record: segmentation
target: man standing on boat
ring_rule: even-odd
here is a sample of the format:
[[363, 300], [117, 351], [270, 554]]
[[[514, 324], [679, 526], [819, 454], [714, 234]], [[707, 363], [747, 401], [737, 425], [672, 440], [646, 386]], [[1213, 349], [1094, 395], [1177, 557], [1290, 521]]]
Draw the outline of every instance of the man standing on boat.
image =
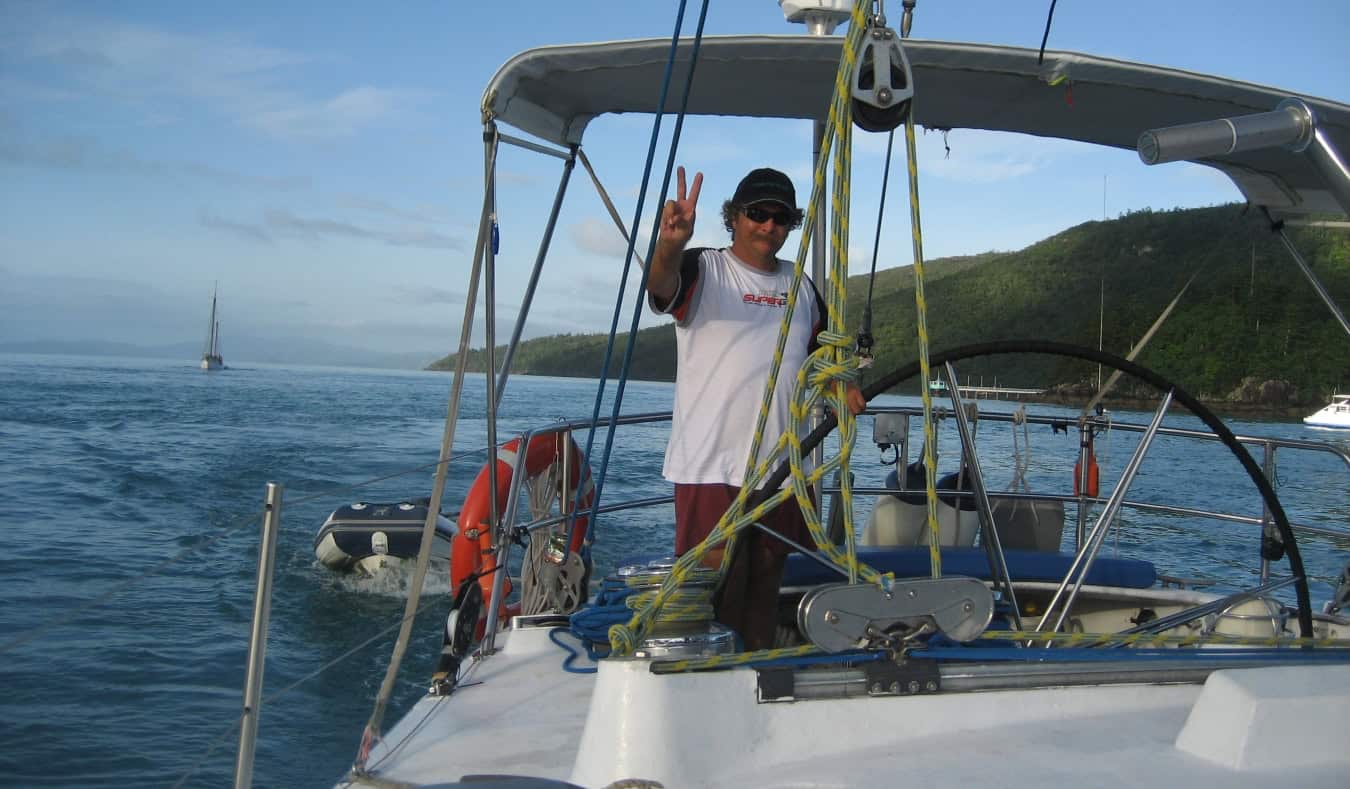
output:
[[[791, 179], [777, 170], [762, 167], [747, 174], [722, 209], [723, 223], [733, 239], [729, 248], [685, 250], [693, 232], [702, 174], [697, 172], [687, 190], [683, 167], [677, 170], [677, 197], [663, 206], [660, 234], [648, 275], [647, 288], [651, 309], [676, 318], [677, 372], [671, 436], [662, 473], [675, 486], [676, 554], [683, 554], [704, 540], [739, 493], [757, 418], [793, 276], [793, 264], [776, 257], [791, 230], [802, 224]], [[717, 620], [740, 633], [748, 650], [771, 648], [776, 630], [778, 589], [788, 546], [753, 529], [743, 532], [722, 587]], [[796, 373], [815, 346], [815, 337], [824, 325], [825, 307], [813, 283], [802, 280], [760, 450], [761, 460], [787, 428]], [[766, 516], [764, 525], [800, 544], [812, 543], [796, 500], [790, 499]], [[856, 415], [866, 404], [857, 386], [849, 386], [849, 406]], [[723, 551], [720, 546], [704, 556], [706, 566], [720, 567]]]

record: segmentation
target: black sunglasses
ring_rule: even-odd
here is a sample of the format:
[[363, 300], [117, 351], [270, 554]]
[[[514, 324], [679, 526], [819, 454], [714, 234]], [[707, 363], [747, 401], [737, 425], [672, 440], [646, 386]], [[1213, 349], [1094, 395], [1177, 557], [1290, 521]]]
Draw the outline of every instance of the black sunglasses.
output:
[[751, 222], [760, 223], [771, 220], [778, 226], [789, 226], [794, 228], [800, 225], [802, 218], [801, 212], [793, 210], [771, 211], [755, 205], [742, 207], [742, 212]]

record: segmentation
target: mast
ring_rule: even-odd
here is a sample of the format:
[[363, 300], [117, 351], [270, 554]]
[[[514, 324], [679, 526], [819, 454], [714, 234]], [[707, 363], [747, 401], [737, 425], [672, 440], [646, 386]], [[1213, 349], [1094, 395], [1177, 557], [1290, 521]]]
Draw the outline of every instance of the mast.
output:
[[223, 366], [223, 360], [220, 353], [219, 342], [219, 321], [217, 317], [218, 309], [218, 282], [213, 288], [213, 294], [208, 326], [208, 334], [205, 348], [203, 352], [202, 365], [204, 369], [211, 369], [215, 366]]
[[210, 314], [208, 324], [208, 336], [204, 354], [208, 359], [215, 354], [216, 338], [216, 333], [218, 329], [218, 323], [216, 318], [217, 304], [217, 288], [213, 284], [213, 294]]

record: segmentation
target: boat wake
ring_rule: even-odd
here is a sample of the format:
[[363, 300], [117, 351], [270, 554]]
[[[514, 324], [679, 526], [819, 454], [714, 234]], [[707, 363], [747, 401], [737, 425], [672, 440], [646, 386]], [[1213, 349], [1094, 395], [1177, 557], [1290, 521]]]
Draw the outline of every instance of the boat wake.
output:
[[[333, 574], [317, 561], [313, 563], [315, 569], [330, 577], [335, 587], [343, 591], [372, 596], [405, 599], [409, 596], [415, 570], [415, 562], [411, 560], [401, 560], [372, 575], [357, 573]], [[421, 591], [421, 595], [448, 595], [450, 591], [450, 575], [448, 561], [433, 559], [424, 578]]]

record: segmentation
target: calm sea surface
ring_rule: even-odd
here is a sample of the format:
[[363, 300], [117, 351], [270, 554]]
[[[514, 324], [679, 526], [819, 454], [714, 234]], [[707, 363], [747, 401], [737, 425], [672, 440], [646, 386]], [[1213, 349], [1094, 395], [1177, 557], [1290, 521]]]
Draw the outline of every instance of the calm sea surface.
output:
[[[329, 786], [349, 767], [390, 654], [395, 626], [406, 599], [406, 581], [373, 586], [339, 578], [314, 562], [312, 538], [328, 512], [353, 500], [392, 501], [430, 494], [431, 472], [426, 469], [357, 489], [355, 483], [435, 462], [452, 377], [433, 373], [242, 365], [209, 375], [184, 362], [0, 354], [0, 523], [6, 540], [0, 559], [0, 686], [0, 772], [6, 785], [173, 786], [223, 786], [231, 782], [258, 552], [257, 514], [267, 480], [286, 485], [255, 774], [259, 786]], [[1224, 589], [1249, 582], [1255, 570], [1256, 534], [1253, 527], [1127, 512], [1107, 550], [1153, 559], [1166, 574], [1216, 578]], [[1131, 498], [1259, 515], [1259, 499], [1226, 449], [1210, 443], [1188, 452], [1180, 440], [1159, 439], [1131, 491]], [[1281, 450], [1278, 475], [1282, 500], [1296, 523], [1350, 528], [1350, 472], [1333, 456]], [[512, 430], [592, 413], [594, 381], [521, 377], [510, 381], [501, 408]], [[605, 502], [666, 492], [659, 476], [667, 426], [658, 423], [621, 432], [604, 485]], [[425, 691], [449, 601], [444, 573], [431, 579], [386, 728]], [[597, 528], [597, 568], [605, 571], [622, 555], [665, 550], [670, 543], [670, 509], [601, 518]], [[1037, 491], [1060, 492], [1070, 483], [1076, 439], [1032, 427], [1030, 484]], [[1328, 598], [1350, 546], [1312, 537], [1301, 541], [1317, 604]], [[1008, 485], [1012, 468], [1010, 426], [984, 421], [978, 438], [991, 488]], [[481, 376], [467, 390], [455, 452], [481, 449], [486, 442]], [[1345, 442], [1349, 439], [1292, 422], [1229, 422], [1237, 433]], [[886, 473], [864, 417], [853, 461], [858, 484], [879, 485]], [[638, 382], [626, 388], [625, 414], [669, 410], [671, 386]], [[1128, 457], [1136, 438], [1117, 430], [1102, 442], [1103, 494]], [[453, 463], [446, 507], [456, 507], [482, 454]], [[954, 466], [955, 428], [942, 426], [943, 469]], [[1013, 403], [980, 403], [985, 411], [1011, 411]], [[1147, 422], [1147, 414], [1121, 413], [1121, 421]], [[1185, 416], [1169, 418], [1168, 425], [1197, 426]], [[883, 397], [876, 403], [909, 404], [912, 399]], [[1037, 406], [1037, 413], [1070, 413]]]

